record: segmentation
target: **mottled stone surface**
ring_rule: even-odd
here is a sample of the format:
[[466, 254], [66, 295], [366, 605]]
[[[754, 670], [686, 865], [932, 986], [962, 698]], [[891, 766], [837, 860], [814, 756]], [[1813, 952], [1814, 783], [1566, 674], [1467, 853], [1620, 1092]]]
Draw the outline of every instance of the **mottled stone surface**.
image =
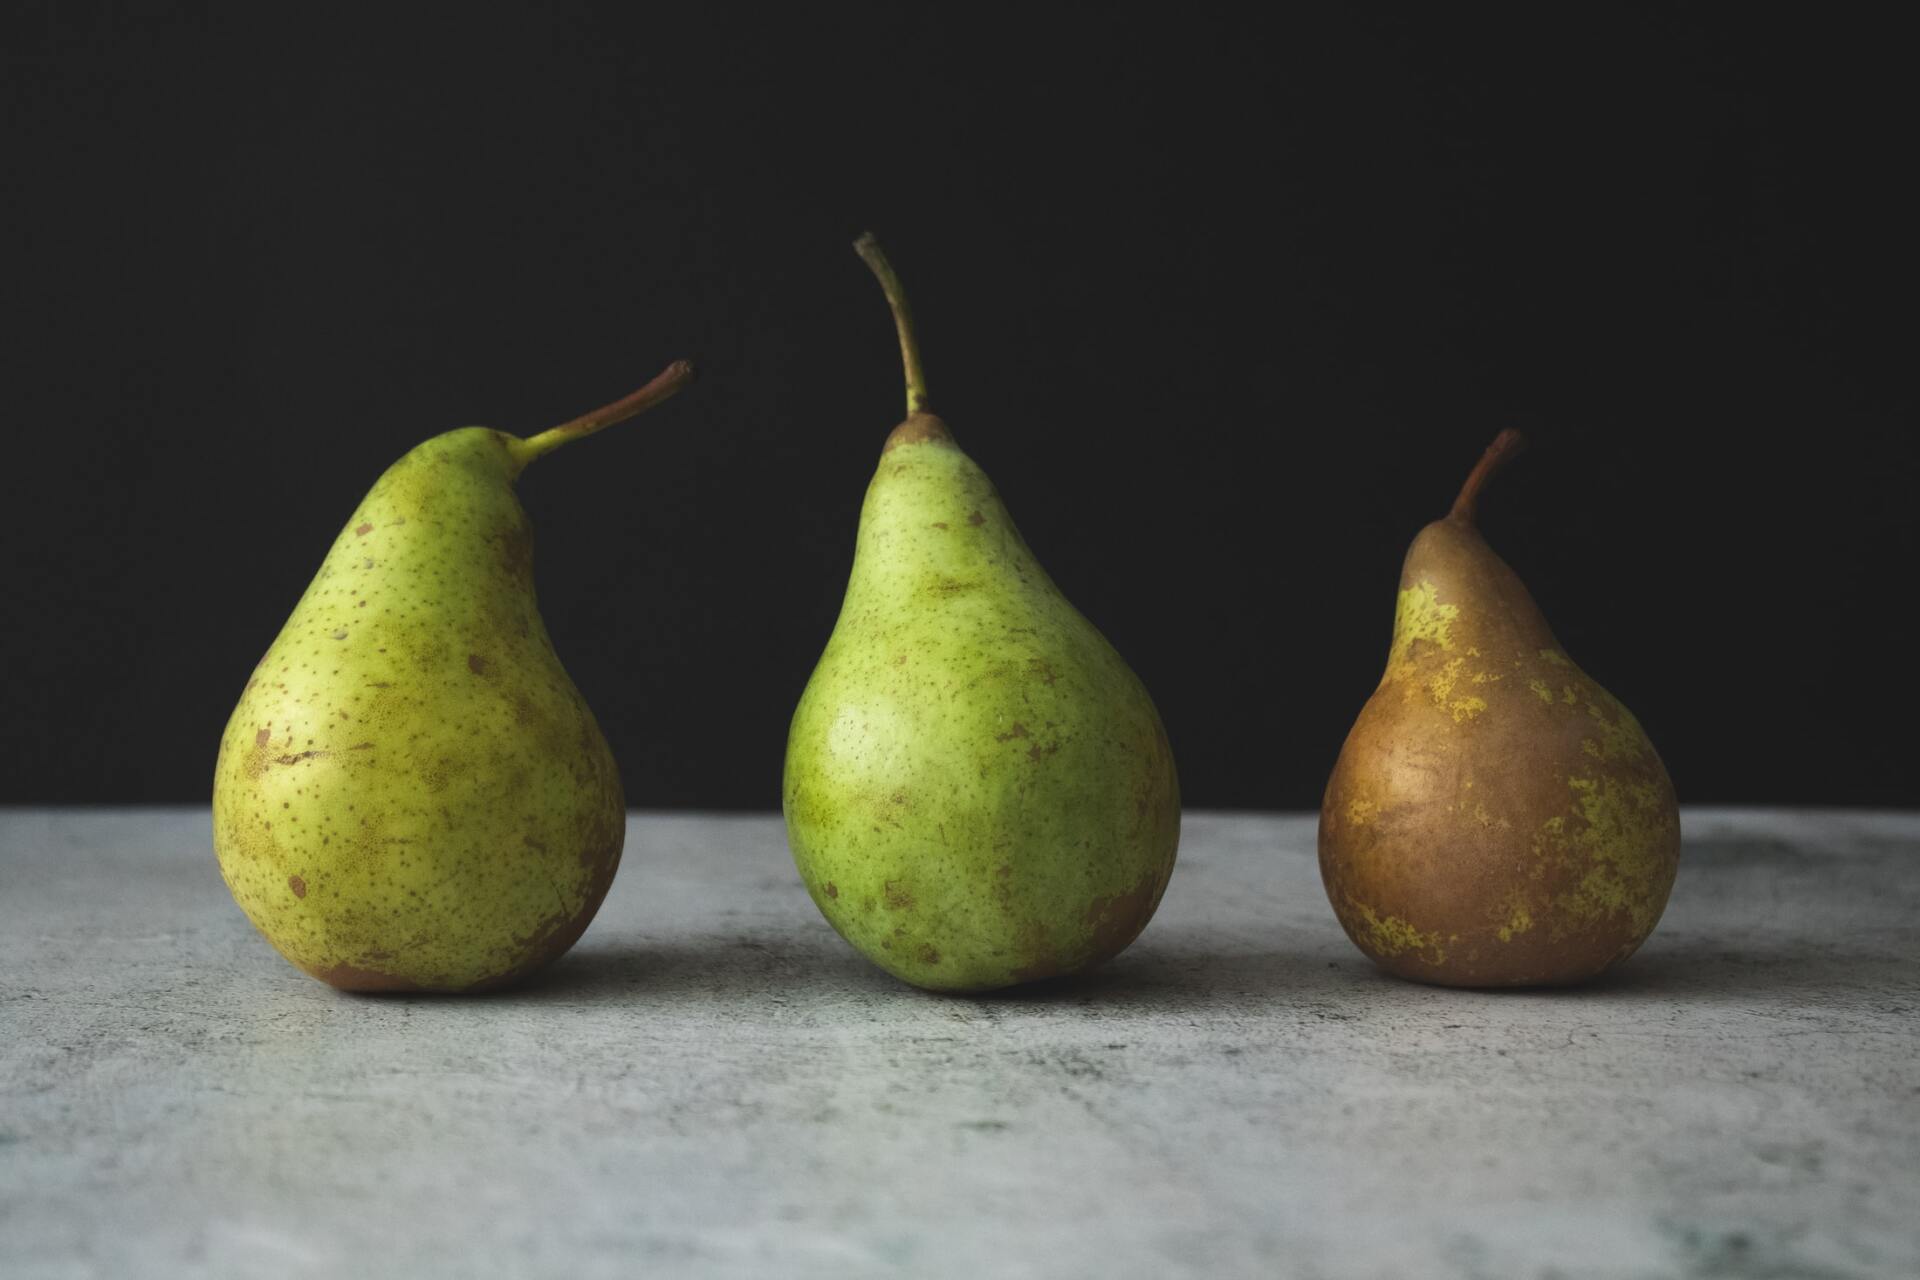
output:
[[1153, 925], [1109, 967], [1065, 985], [984, 998], [937, 997], [905, 987], [860, 959], [818, 916], [791, 867], [777, 818], [635, 817], [622, 872], [592, 930], [537, 986], [480, 998], [345, 996], [297, 973], [272, 952], [229, 900], [211, 856], [206, 812], [37, 813], [0, 812], [0, 1274], [39, 1276], [1103, 1276], [1893, 1276], [1920, 1272], [1920, 816], [1688, 812], [1681, 874], [1660, 930], [1621, 970], [1583, 991], [1483, 993], [1413, 985], [1381, 975], [1344, 938], [1317, 879], [1311, 818], [1188, 815], [1179, 867]]

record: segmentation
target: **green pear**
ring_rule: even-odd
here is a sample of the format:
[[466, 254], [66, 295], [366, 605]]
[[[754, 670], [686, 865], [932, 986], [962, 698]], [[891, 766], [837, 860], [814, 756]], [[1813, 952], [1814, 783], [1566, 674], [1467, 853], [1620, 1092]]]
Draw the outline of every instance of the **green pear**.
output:
[[784, 810], [791, 849], [808, 891], [829, 922], [862, 953], [899, 979], [937, 991], [983, 991], [1087, 969], [1117, 954], [1141, 932], [1162, 896], [1174, 865], [1180, 817], [1176, 772], [1166, 734], [1147, 691], [1102, 635], [1070, 604], [1036, 561], [987, 477], [930, 409], [911, 319], [900, 284], [870, 235], [855, 245], [880, 280], [894, 311], [907, 373], [908, 415], [888, 436], [864, 501], [852, 571], [839, 620], [793, 717], [785, 765]]
[[531, 528], [512, 486], [524, 467], [542, 454], [664, 401], [692, 379], [691, 367], [680, 361], [628, 398], [528, 439], [474, 426], [429, 438], [387, 470], [356, 510], [239, 699], [221, 742], [213, 794], [213, 841], [225, 881], [249, 919], [289, 961], [318, 979], [345, 990], [473, 991], [519, 979], [563, 953], [583, 933], [610, 885], [624, 841], [624, 802], [618, 770], [595, 719], [557, 658], [534, 599]]

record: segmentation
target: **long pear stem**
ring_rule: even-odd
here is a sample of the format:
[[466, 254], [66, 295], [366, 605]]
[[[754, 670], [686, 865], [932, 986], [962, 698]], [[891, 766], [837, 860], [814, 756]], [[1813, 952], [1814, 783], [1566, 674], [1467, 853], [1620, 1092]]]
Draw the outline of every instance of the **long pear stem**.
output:
[[1476, 505], [1481, 492], [1494, 475], [1509, 461], [1523, 451], [1526, 445], [1526, 438], [1519, 430], [1509, 428], [1500, 432], [1486, 450], [1466, 480], [1447, 517], [1471, 526], [1476, 518]]
[[908, 415], [931, 412], [925, 375], [914, 329], [912, 315], [903, 286], [872, 232], [865, 232], [853, 243], [856, 251], [878, 279], [894, 316], [900, 343], [906, 382]]
[[687, 360], [677, 360], [641, 388], [622, 398], [572, 420], [520, 441], [515, 452], [520, 455], [522, 466], [565, 444], [592, 434], [647, 410], [670, 398], [694, 380], [694, 367]]

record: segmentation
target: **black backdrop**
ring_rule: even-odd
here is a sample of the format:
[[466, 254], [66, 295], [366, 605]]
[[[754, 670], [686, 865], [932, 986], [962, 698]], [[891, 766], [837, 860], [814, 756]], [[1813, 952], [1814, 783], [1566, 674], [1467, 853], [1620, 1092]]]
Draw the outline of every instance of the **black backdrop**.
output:
[[5, 56], [8, 485], [3, 800], [201, 802], [229, 707], [346, 517], [382, 468], [428, 433], [475, 421], [525, 433], [616, 396], [682, 354], [706, 374], [681, 400], [528, 472], [543, 605], [560, 651], [610, 735], [636, 805], [773, 808], [787, 718], [837, 613], [862, 491], [902, 398], [886, 307], [848, 241], [877, 228], [915, 294], [937, 402], [1063, 588], [1136, 666], [1163, 709], [1192, 806], [1309, 807], [1385, 655], [1398, 558], [1500, 426], [1528, 428], [1536, 447], [1490, 495], [1483, 522], [1581, 662], [1641, 715], [1688, 801], [1912, 804], [1910, 607], [1916, 554], [1910, 68], [1888, 30], [1765, 25], [1745, 11], [1210, 19], [1196, 8], [1155, 19], [794, 6], [781, 16], [708, 6], [470, 7], [427, 16], [274, 25], [181, 7], [94, 3], [7, 6]]

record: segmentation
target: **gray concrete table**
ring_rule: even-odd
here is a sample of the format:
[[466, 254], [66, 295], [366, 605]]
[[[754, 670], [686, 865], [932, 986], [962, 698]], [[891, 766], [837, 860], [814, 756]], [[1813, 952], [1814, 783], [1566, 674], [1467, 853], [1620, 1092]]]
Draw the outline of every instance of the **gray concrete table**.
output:
[[346, 997], [281, 962], [230, 902], [212, 860], [204, 811], [14, 812], [0, 811], [0, 1276], [35, 1276], [1334, 1276], [1909, 1276], [1920, 1274], [1919, 816], [1690, 811], [1682, 876], [1660, 932], [1617, 977], [1575, 993], [1467, 993], [1408, 985], [1376, 973], [1342, 936], [1322, 896], [1308, 817], [1189, 816], [1179, 867], [1159, 916], [1133, 949], [1093, 977], [1029, 993], [979, 999], [926, 996], [873, 971], [830, 932], [796, 883], [777, 819], [637, 815], [612, 896], [581, 945], [534, 987], [478, 999]]

